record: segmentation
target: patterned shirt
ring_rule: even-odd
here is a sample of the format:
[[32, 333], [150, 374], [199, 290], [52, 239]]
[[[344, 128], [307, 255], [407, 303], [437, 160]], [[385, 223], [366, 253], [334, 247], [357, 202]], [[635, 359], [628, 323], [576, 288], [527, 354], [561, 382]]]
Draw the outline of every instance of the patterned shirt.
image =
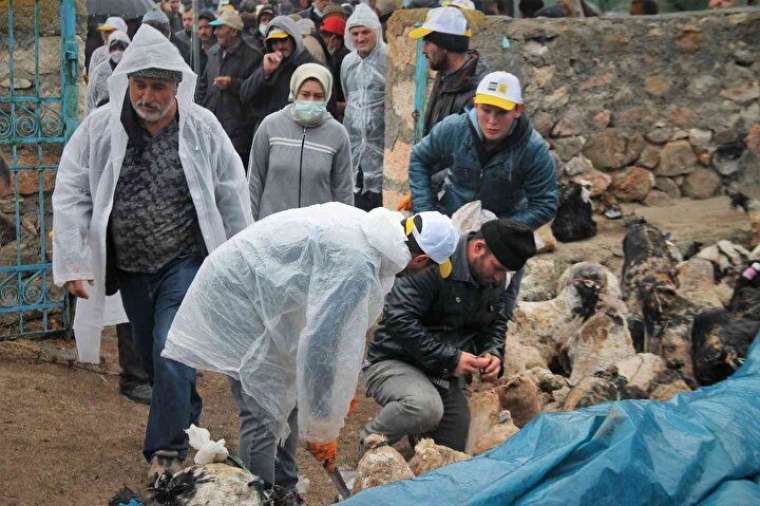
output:
[[176, 117], [171, 123], [152, 137], [145, 129], [139, 128], [143, 146], [138, 146], [130, 139], [115, 191], [110, 221], [111, 232], [115, 248], [116, 266], [125, 272], [154, 273], [176, 258], [196, 255], [205, 255], [205, 248], [200, 233], [197, 216], [179, 156], [179, 129]]

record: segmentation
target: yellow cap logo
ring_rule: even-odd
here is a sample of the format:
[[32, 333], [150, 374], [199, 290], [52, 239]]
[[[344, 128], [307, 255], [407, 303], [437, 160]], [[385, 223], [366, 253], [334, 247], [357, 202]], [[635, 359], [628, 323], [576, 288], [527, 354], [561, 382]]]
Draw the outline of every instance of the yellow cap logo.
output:
[[497, 90], [496, 90], [499, 94], [506, 95], [508, 91], [508, 87], [507, 84], [503, 83], [502, 83], [497, 86]]

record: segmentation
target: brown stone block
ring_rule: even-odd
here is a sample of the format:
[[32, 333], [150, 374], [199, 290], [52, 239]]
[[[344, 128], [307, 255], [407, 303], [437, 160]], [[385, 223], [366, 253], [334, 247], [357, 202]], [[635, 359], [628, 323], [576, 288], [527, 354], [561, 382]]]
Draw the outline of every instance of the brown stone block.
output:
[[672, 80], [658, 74], [647, 76], [645, 79], [644, 88], [649, 95], [662, 96], [666, 94], [672, 85]]
[[680, 35], [675, 40], [676, 44], [685, 52], [689, 53], [693, 53], [697, 51], [701, 48], [704, 36], [700, 28], [694, 25], [687, 25], [682, 31]]
[[652, 189], [654, 185], [654, 175], [649, 171], [641, 167], [633, 167], [625, 171], [617, 174], [613, 175], [612, 185], [614, 194], [620, 201], [629, 202], [639, 202], [643, 201]]
[[683, 192], [686, 196], [697, 199], [705, 199], [713, 196], [721, 186], [721, 178], [715, 171], [703, 168], [698, 168], [689, 174], [685, 179], [682, 186]]
[[760, 123], [756, 123], [750, 128], [745, 140], [748, 149], [752, 150], [758, 155], [760, 155]]
[[616, 169], [629, 165], [637, 160], [644, 146], [643, 138], [639, 134], [621, 129], [611, 128], [592, 135], [583, 150], [584, 155], [589, 158], [597, 169]]
[[685, 140], [681, 140], [668, 143], [660, 153], [660, 162], [656, 172], [660, 176], [673, 176], [688, 173], [692, 171], [697, 161], [697, 159], [690, 143]]
[[720, 92], [721, 96], [729, 99], [739, 104], [747, 104], [760, 97], [760, 82], [754, 80], [753, 82], [745, 83], [729, 88], [725, 89]]
[[670, 110], [670, 118], [673, 124], [679, 127], [684, 128], [689, 128], [693, 126], [696, 120], [694, 111], [690, 108], [684, 107], [676, 107]]

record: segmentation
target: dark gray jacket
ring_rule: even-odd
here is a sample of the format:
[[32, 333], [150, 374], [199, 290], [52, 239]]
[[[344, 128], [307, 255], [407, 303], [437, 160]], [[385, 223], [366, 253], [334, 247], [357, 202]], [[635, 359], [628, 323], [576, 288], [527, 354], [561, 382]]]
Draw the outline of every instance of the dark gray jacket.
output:
[[393, 287], [386, 299], [382, 318], [368, 351], [368, 362], [373, 363], [389, 359], [400, 360], [418, 367], [430, 376], [440, 378], [451, 377], [456, 368], [461, 351], [479, 354], [487, 352], [502, 359], [507, 322], [504, 286], [495, 285], [481, 286], [472, 277], [467, 259], [467, 249], [468, 237], [463, 237], [451, 259], [454, 268], [445, 280], [438, 267], [431, 267], [413, 275], [397, 278]]
[[[258, 118], [252, 114], [249, 107], [245, 107], [241, 95], [241, 87], [244, 80], [250, 76], [260, 65], [262, 58], [261, 53], [244, 43], [241, 38], [239, 45], [224, 55], [221, 47], [217, 44], [209, 50], [206, 68], [197, 85], [195, 97], [196, 102], [212, 111], [218, 119], [232, 141], [237, 152], [247, 153], [250, 149], [254, 128]], [[232, 76], [232, 84], [224, 91], [213, 84], [214, 79], [219, 76]], [[243, 160], [245, 165], [249, 160]]]
[[287, 59], [283, 60], [278, 68], [271, 75], [266, 76], [261, 65], [243, 82], [240, 89], [241, 97], [247, 107], [252, 107], [255, 114], [260, 120], [272, 113], [281, 109], [289, 103], [290, 85], [290, 79], [296, 68], [302, 64], [315, 62], [303, 45], [301, 32], [293, 20], [285, 16], [278, 16], [270, 23], [267, 34], [275, 29], [282, 30], [289, 34], [295, 42], [295, 50]]
[[481, 57], [477, 51], [472, 50], [467, 53], [467, 59], [460, 69], [450, 74], [444, 75], [441, 71], [437, 74], [426, 109], [423, 135], [427, 135], [433, 126], [449, 115], [464, 113], [467, 106], [472, 106], [474, 96], [480, 81], [490, 70], [488, 63]]

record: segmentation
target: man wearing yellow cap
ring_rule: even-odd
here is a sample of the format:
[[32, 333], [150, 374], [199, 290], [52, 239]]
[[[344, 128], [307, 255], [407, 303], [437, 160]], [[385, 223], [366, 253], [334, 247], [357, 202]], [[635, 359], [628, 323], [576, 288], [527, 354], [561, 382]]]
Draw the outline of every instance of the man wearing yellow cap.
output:
[[291, 76], [297, 67], [304, 63], [315, 62], [309, 52], [304, 48], [302, 33], [295, 21], [287, 16], [277, 16], [269, 24], [265, 38], [265, 52], [261, 66], [248, 77], [242, 84], [240, 90], [240, 96], [242, 101], [253, 108], [255, 116], [259, 121], [268, 115], [285, 107], [289, 102]]
[[97, 30], [101, 35], [103, 44], [94, 50], [90, 56], [87, 71], [88, 77], [92, 75], [96, 67], [109, 59], [109, 55], [108, 40], [111, 34], [117, 30], [127, 34], [128, 28], [127, 23], [120, 17], [113, 16], [106, 19], [104, 23], [98, 25]]
[[[525, 113], [520, 83], [517, 76], [501, 71], [488, 74], [479, 83], [474, 100], [474, 108], [462, 114], [448, 116], [434, 127], [412, 151], [409, 169], [409, 180], [415, 212], [438, 210], [450, 215], [467, 203], [480, 200], [483, 208], [492, 211], [498, 218], [507, 218], [534, 230], [553, 219], [556, 212], [558, 196], [554, 163], [545, 141], [533, 127]], [[441, 190], [435, 195], [432, 189], [431, 176], [442, 168], [448, 168]], [[521, 275], [521, 271], [514, 276], [509, 290], [510, 300], [509, 315], [516, 300]]]

